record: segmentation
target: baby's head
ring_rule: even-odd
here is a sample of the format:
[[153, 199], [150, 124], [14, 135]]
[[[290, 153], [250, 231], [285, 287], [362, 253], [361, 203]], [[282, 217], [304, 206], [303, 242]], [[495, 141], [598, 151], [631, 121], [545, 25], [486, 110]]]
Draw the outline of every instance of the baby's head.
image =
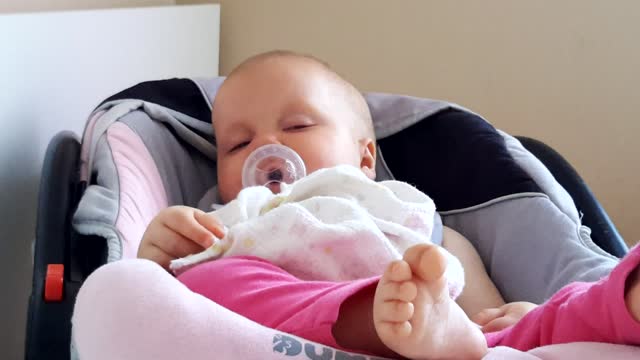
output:
[[219, 192], [223, 201], [227, 202], [235, 198], [242, 188], [242, 168], [247, 157], [258, 147], [268, 144], [282, 144], [296, 151], [304, 161], [308, 173], [324, 168], [340, 165], [350, 165], [358, 167], [371, 179], [375, 179], [375, 137], [370, 113], [365, 100], [357, 89], [334, 72], [324, 63], [312, 57], [283, 51], [274, 51], [255, 56], [247, 60], [233, 70], [221, 86], [216, 96], [212, 115], [218, 150], [217, 163]]

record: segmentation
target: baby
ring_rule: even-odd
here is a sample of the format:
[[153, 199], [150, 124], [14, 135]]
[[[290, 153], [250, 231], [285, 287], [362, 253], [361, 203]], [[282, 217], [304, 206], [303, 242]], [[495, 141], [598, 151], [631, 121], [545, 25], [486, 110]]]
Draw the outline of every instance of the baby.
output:
[[[222, 257], [239, 256], [255, 256], [271, 262], [301, 280], [348, 281], [381, 275], [389, 262], [400, 258], [410, 246], [432, 242], [432, 236], [438, 241], [442, 231], [434, 230], [435, 208], [433, 201], [420, 191], [408, 184], [394, 180], [378, 182], [371, 180], [358, 168], [347, 165], [318, 170], [305, 177], [301, 160], [297, 161], [296, 154], [282, 145], [267, 145], [256, 150], [243, 170], [243, 180], [254, 178], [262, 185], [249, 186], [241, 191], [237, 198], [212, 213], [227, 229], [225, 237], [203, 252], [172, 261], [169, 268], [178, 274], [201, 262]], [[455, 298], [461, 293], [464, 282], [464, 272], [459, 261], [444, 249], [447, 263], [445, 276], [450, 295]], [[292, 171], [295, 165], [289, 158], [302, 165], [299, 175]], [[250, 164], [258, 163], [262, 170], [252, 171]], [[287, 179], [294, 182], [290, 185], [272, 178]], [[254, 161], [256, 153], [260, 160]]]
[[[467, 239], [451, 229], [444, 227], [442, 247], [459, 259], [465, 270], [465, 289], [456, 300], [450, 297], [444, 275], [447, 265], [446, 257], [437, 245], [419, 243], [405, 251], [402, 258], [389, 263], [380, 277], [338, 283], [300, 280], [262, 259], [251, 257], [226, 258], [197, 266], [179, 277], [189, 288], [236, 312], [262, 324], [328, 345], [384, 356], [418, 359], [480, 358], [487, 352], [487, 345], [510, 345], [509, 340], [519, 328], [544, 330], [536, 317], [561, 311], [552, 306], [539, 306], [522, 302], [506, 304], [489, 278], [477, 253]], [[308, 173], [341, 165], [356, 167], [371, 180], [375, 178], [376, 147], [371, 118], [366, 102], [358, 91], [323, 63], [311, 57], [278, 51], [258, 55], [244, 62], [231, 73], [218, 91], [213, 109], [213, 124], [217, 139], [218, 152], [217, 159], [219, 195], [224, 203], [234, 200], [243, 188], [241, 176], [244, 162], [255, 149], [267, 144], [282, 144], [296, 151], [304, 161]], [[213, 238], [223, 238], [226, 232], [216, 218], [197, 209], [179, 206], [165, 209], [151, 222], [140, 245], [138, 257], [152, 260], [167, 269], [171, 260], [199, 252], [212, 245]], [[637, 247], [619, 267], [624, 289], [623, 310], [628, 310], [622, 326], [640, 328], [640, 284], [637, 266], [639, 252]], [[640, 343], [639, 337], [613, 340], [595, 336], [578, 340]], [[533, 334], [521, 348], [544, 345]], [[222, 283], [233, 283], [233, 289], [222, 287]], [[576, 309], [573, 318], [579, 317], [581, 309]], [[617, 319], [607, 319], [617, 327]]]

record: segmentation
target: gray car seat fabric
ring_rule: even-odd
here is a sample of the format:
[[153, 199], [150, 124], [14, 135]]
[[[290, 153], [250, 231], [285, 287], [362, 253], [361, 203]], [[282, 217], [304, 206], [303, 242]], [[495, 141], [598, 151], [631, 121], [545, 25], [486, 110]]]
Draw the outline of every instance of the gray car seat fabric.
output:
[[96, 147], [93, 159], [95, 167], [99, 169], [94, 174], [96, 184], [89, 187], [80, 201], [77, 209], [72, 220], [74, 227], [78, 233], [85, 235], [97, 235], [105, 239], [108, 247], [107, 261], [111, 262], [122, 258], [122, 249], [121, 238], [115, 225], [120, 204], [119, 199], [119, 186], [118, 175], [114, 165], [111, 151], [105, 139], [102, 138], [96, 142]]
[[[120, 208], [118, 175], [110, 146], [106, 140], [105, 134], [110, 124], [118, 121], [130, 127], [141, 139], [152, 156], [161, 175], [169, 205], [181, 204], [195, 207], [206, 190], [214, 184], [216, 176], [215, 169], [211, 165], [215, 156], [210, 127], [185, 117], [181, 118], [172, 116], [168, 110], [159, 109], [156, 104], [142, 104], [137, 100], [120, 103], [110, 108], [119, 115], [110, 119], [108, 110], [104, 115], [105, 121], [96, 124], [93, 133], [93, 139], [88, 139], [86, 146], [93, 147], [92, 154], [84, 166], [91, 166], [94, 183], [89, 186], [81, 199], [73, 219], [74, 226], [79, 233], [86, 235], [97, 235], [106, 238], [108, 247], [108, 262], [122, 259], [122, 237], [116, 226], [116, 221]], [[125, 105], [129, 112], [121, 114], [117, 105]], [[208, 133], [208, 139], [195, 132]], [[197, 126], [194, 131], [186, 125]]]
[[186, 146], [165, 126], [161, 123], [142, 119], [146, 115], [141, 112], [134, 112], [121, 121], [126, 124], [141, 138], [154, 160], [165, 184], [169, 205], [182, 205], [195, 206], [209, 187], [215, 182], [217, 176], [215, 167], [212, 167], [213, 160], [205, 154], [190, 146]]
[[419, 98], [408, 96], [384, 94], [385, 93], [366, 93], [365, 97], [369, 106], [374, 124], [375, 133], [377, 139], [382, 139], [399, 132], [405, 129], [427, 117], [440, 111], [450, 107], [459, 107], [457, 105], [443, 101]]
[[594, 281], [608, 274], [617, 263], [612, 257], [600, 255], [582, 244], [577, 224], [555, 206], [551, 206], [549, 198], [541, 194], [522, 194], [506, 198], [466, 211], [443, 214], [443, 220], [445, 225], [455, 229], [473, 242], [481, 257], [491, 278], [507, 301], [515, 301], [523, 299], [537, 303], [541, 303], [566, 284], [575, 281]]
[[[618, 260], [602, 250], [591, 241], [588, 228], [582, 226], [575, 205], [566, 190], [559, 185], [545, 166], [522, 146], [518, 140], [502, 131], [496, 130], [503, 140], [504, 145], [513, 161], [531, 177], [542, 191], [531, 193], [515, 193], [463, 208], [451, 209], [441, 213], [444, 224], [460, 232], [472, 242], [478, 251], [492, 279], [507, 301], [526, 300], [539, 303], [545, 300], [567, 283], [574, 281], [595, 281], [608, 274]], [[470, 113], [470, 111], [458, 105], [432, 100], [385, 94], [366, 94], [376, 126], [376, 134], [380, 140], [402, 130], [412, 131], [411, 127], [421, 121], [428, 121], [437, 114], [451, 108]], [[438, 169], [433, 169], [433, 176], [438, 176]]]
[[[578, 280], [587, 281], [596, 280], [607, 274], [618, 260], [600, 251], [589, 239], [587, 231], [583, 228], [572, 200], [541, 163], [509, 135], [500, 132], [505, 146], [513, 161], [530, 175], [542, 191], [517, 193], [458, 209], [449, 209], [441, 214], [443, 223], [459, 231], [468, 238], [478, 250], [490, 274], [507, 301], [522, 300], [541, 302], [566, 283]], [[118, 176], [108, 144], [104, 140], [104, 132], [117, 120], [133, 130], [142, 140], [149, 151], [162, 178], [169, 204], [182, 204], [206, 208], [215, 200], [215, 154], [214, 137], [207, 116], [195, 118], [185, 113], [193, 107], [199, 107], [201, 115], [211, 108], [211, 101], [223, 78], [180, 81], [181, 91], [176, 97], [189, 93], [191, 98], [180, 104], [162, 104], [162, 96], [156, 96], [158, 103], [143, 100], [148, 94], [141, 93], [139, 99], [130, 89], [122, 99], [110, 99], [95, 111], [105, 111], [96, 121], [92, 131], [87, 131], [83, 146], [87, 146], [89, 155], [83, 164], [92, 175], [87, 189], [74, 216], [74, 226], [79, 233], [102, 235], [108, 240], [109, 261], [119, 260], [122, 256], [120, 232], [115, 226], [115, 215], [120, 209], [118, 195]], [[427, 122], [441, 112], [452, 108], [467, 112], [464, 108], [447, 102], [395, 95], [374, 93], [365, 95], [372, 112], [377, 137], [382, 140], [421, 122]], [[393, 178], [381, 152], [376, 168], [380, 179]], [[430, 169], [436, 177], [439, 169]], [[430, 164], [419, 164], [426, 168]]]
[[504, 138], [506, 146], [516, 163], [526, 170], [533, 179], [542, 189], [544, 193], [548, 195], [551, 201], [564, 213], [573, 221], [577, 223], [579, 220], [579, 216], [573, 200], [566, 190], [557, 183], [547, 168], [534, 156], [530, 152], [526, 151], [519, 141], [510, 135], [500, 130], [496, 130]]

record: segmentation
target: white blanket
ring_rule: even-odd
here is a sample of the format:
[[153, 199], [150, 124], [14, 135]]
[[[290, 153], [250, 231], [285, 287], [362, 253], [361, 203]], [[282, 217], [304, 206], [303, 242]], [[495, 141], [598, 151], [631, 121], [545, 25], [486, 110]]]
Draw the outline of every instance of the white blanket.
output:
[[[265, 187], [252, 187], [242, 190], [236, 199], [212, 213], [227, 227], [226, 236], [204, 252], [173, 261], [170, 268], [177, 272], [203, 261], [230, 256], [250, 255], [265, 259], [297, 277], [310, 280], [344, 281], [381, 275], [389, 262], [401, 258], [405, 250], [414, 244], [430, 242], [435, 210], [433, 201], [417, 189], [403, 182], [393, 181], [376, 182], [369, 179], [357, 168], [348, 166], [339, 166], [334, 168], [319, 170], [291, 185], [284, 185], [280, 194], [274, 195]], [[446, 275], [451, 296], [456, 297], [461, 291], [465, 281], [462, 267], [457, 259], [445, 251], [449, 260]]]

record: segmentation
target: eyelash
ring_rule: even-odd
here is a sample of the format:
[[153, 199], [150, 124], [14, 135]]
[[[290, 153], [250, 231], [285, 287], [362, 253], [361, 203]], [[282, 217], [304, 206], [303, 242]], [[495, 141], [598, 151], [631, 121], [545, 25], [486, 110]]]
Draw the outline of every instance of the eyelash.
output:
[[[302, 125], [296, 125], [285, 128], [285, 131], [295, 131], [302, 130], [309, 127], [314, 126], [310, 124], [304, 124]], [[249, 145], [251, 141], [244, 141], [232, 147], [229, 151], [229, 153], [232, 153], [241, 149]]]
[[244, 141], [232, 147], [229, 151], [229, 153], [232, 153], [245, 147], [249, 145], [250, 142], [248, 141]]
[[296, 125], [285, 128], [286, 131], [292, 131], [301, 130], [309, 127], [313, 125], [305, 124], [301, 124], [303, 125]]

